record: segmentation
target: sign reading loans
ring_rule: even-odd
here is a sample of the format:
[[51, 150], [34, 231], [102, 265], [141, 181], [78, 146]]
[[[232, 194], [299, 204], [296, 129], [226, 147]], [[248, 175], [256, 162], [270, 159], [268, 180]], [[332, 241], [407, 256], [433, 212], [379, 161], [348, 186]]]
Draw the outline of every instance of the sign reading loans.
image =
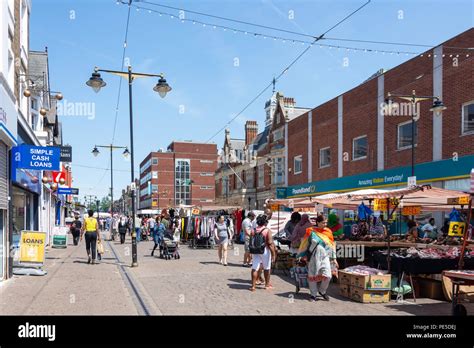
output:
[[16, 163], [16, 167], [20, 169], [30, 169], [56, 171], [60, 170], [60, 147], [45, 147], [25, 145], [21, 145], [16, 147], [12, 148], [13, 161]]
[[42, 232], [32, 231], [22, 231], [20, 241], [20, 255], [19, 262], [23, 263], [44, 264], [46, 233]]

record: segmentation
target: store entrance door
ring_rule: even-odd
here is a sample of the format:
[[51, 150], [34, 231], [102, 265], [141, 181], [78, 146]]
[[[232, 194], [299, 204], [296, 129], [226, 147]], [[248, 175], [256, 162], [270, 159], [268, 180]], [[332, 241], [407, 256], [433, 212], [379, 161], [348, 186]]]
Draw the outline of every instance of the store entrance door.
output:
[[0, 281], [4, 279], [5, 273], [5, 265], [6, 265], [5, 261], [6, 250], [5, 246], [6, 234], [6, 221], [5, 221], [7, 214], [6, 215], [6, 210], [0, 209], [0, 251], [1, 255], [0, 260]]

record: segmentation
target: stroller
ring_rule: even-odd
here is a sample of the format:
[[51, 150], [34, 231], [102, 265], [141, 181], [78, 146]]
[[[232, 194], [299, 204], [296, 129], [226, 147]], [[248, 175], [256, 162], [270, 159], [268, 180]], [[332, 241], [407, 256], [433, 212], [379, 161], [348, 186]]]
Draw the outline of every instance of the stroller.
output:
[[177, 241], [176, 238], [172, 233], [171, 231], [167, 231], [163, 236], [161, 239], [160, 246], [160, 258], [165, 258], [163, 259], [169, 260], [173, 258], [176, 259], [180, 259], [179, 248], [179, 235]]

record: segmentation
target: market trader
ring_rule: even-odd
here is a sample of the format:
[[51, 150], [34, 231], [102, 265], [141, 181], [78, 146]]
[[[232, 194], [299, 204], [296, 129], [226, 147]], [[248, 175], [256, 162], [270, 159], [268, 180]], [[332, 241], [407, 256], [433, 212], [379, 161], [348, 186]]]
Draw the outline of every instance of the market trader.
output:
[[[84, 219], [84, 224], [82, 228], [81, 235], [80, 239], [82, 240], [83, 235], [85, 234], [86, 245], [86, 249], [88, 256], [88, 264], [93, 263], [91, 264], [96, 264], [96, 250], [97, 240], [101, 240], [99, 229], [99, 225], [97, 219], [93, 217], [93, 210], [88, 210], [88, 217]], [[92, 252], [92, 258], [91, 255], [91, 250]]]

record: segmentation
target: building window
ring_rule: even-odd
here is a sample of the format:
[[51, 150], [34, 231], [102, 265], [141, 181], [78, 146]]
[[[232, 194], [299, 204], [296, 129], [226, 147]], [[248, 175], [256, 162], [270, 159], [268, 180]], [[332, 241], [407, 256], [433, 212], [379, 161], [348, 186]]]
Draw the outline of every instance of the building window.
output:
[[240, 190], [241, 188], [242, 190], [242, 180], [243, 182], [242, 177], [242, 173], [244, 172], [240, 171], [242, 172], [237, 172], [237, 174], [235, 178], [236, 182], [236, 189]]
[[157, 184], [153, 184], [151, 185], [152, 189], [152, 193], [158, 192], [158, 186]]
[[368, 147], [368, 143], [367, 136], [364, 135], [353, 139], [353, 155], [352, 153], [353, 160], [357, 160], [366, 158], [367, 157]]
[[320, 151], [319, 163], [319, 167], [322, 168], [330, 166], [330, 147], [325, 147], [327, 148], [321, 148]]
[[190, 159], [177, 159], [175, 163], [176, 163], [175, 168], [175, 196], [176, 204], [181, 204], [190, 205]]
[[35, 131], [39, 131], [40, 129], [38, 122], [38, 114], [34, 113], [31, 113], [32, 121], [32, 130]]
[[463, 105], [462, 110], [462, 134], [474, 132], [474, 101], [473, 101]]
[[246, 187], [249, 188], [253, 188], [254, 186], [254, 172], [253, 168], [246, 170], [245, 178], [246, 180]]
[[152, 177], [153, 179], [157, 179], [158, 177], [158, 172], [156, 171], [152, 171]]
[[273, 184], [277, 185], [280, 184], [284, 183], [285, 178], [284, 165], [284, 160], [283, 156], [278, 158], [274, 158], [273, 163], [274, 172], [273, 179]]
[[152, 160], [152, 164], [155, 165], [159, 164], [158, 163], [158, 159], [157, 158], [153, 158]]
[[140, 167], [140, 174], [147, 170], [151, 165], [151, 159], [149, 159], [144, 165]]
[[302, 161], [303, 163], [302, 155], [299, 155], [294, 157], [294, 175], [302, 173]]
[[280, 129], [274, 131], [273, 134], [273, 141], [277, 141], [283, 138], [283, 129], [280, 128]]
[[38, 111], [38, 100], [35, 98], [31, 98], [31, 109], [36, 110], [34, 111]]
[[[411, 148], [412, 146], [412, 121], [408, 121], [400, 124], [396, 127], [398, 128], [397, 135], [397, 147], [400, 151], [402, 149]], [[417, 122], [415, 122], [415, 130], [414, 128], [415, 136], [414, 143], [416, 146], [417, 142]]]
[[264, 176], [265, 168], [263, 164], [258, 166], [258, 187], [263, 187], [264, 185]]
[[228, 176], [224, 176], [222, 179], [222, 192], [224, 196], [227, 196], [229, 191], [229, 178]]

